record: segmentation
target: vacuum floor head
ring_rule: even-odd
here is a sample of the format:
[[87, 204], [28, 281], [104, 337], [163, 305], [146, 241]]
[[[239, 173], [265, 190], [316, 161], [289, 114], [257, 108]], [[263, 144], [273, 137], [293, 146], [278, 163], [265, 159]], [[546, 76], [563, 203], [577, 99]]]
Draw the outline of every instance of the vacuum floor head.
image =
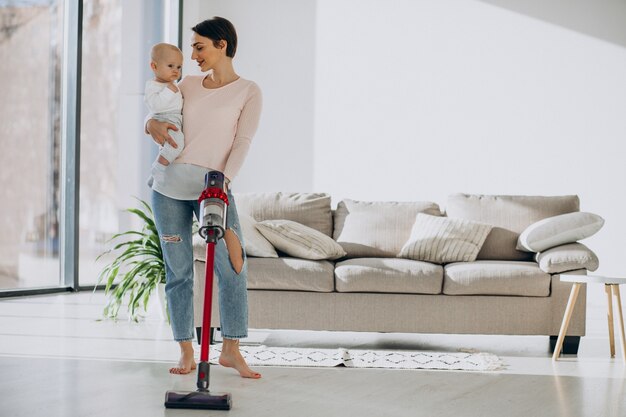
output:
[[167, 391], [165, 398], [165, 408], [190, 409], [230, 410], [232, 404], [231, 395], [228, 393], [213, 393], [206, 391], [195, 391], [191, 392], [179, 391]]

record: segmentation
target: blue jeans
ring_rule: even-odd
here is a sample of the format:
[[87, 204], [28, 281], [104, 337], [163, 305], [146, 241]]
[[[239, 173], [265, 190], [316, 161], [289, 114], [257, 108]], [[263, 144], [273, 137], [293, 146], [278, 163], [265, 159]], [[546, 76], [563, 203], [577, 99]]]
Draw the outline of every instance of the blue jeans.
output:
[[[157, 229], [159, 233], [166, 269], [166, 284], [165, 288], [172, 331], [175, 341], [188, 341], [193, 339], [194, 333], [193, 301], [193, 262], [192, 229], [193, 217], [199, 218], [199, 205], [197, 200], [178, 200], [167, 197], [152, 190], [152, 205]], [[237, 235], [242, 248], [244, 263], [241, 271], [238, 275], [232, 265], [224, 239], [220, 240], [216, 246], [215, 255], [215, 269], [217, 274], [221, 333], [224, 338], [235, 339], [247, 337], [248, 323], [247, 280], [247, 263], [238, 215], [233, 194], [228, 192], [229, 203], [227, 215], [227, 227]]]

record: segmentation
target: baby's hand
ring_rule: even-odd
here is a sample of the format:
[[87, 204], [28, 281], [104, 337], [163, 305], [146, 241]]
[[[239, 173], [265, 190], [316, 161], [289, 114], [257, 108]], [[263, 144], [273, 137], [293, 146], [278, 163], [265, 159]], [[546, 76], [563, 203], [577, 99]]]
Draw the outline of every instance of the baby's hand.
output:
[[168, 88], [175, 93], [179, 91], [177, 86], [172, 82], [169, 82], [167, 88]]

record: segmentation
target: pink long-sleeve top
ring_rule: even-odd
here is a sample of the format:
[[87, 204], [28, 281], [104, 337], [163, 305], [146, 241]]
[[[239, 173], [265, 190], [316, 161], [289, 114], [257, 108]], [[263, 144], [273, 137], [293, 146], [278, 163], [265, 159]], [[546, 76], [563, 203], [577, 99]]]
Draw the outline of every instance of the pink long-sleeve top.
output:
[[219, 170], [231, 181], [236, 177], [245, 159], [258, 126], [262, 107], [262, 96], [260, 88], [252, 81], [241, 78], [224, 86], [214, 89], [207, 89], [202, 85], [203, 76], [186, 76], [178, 85], [183, 96], [183, 131], [185, 139], [184, 148], [174, 163], [169, 166], [164, 183], [153, 184], [153, 189], [169, 197], [179, 199], [196, 199], [204, 187], [204, 174], [210, 170]]

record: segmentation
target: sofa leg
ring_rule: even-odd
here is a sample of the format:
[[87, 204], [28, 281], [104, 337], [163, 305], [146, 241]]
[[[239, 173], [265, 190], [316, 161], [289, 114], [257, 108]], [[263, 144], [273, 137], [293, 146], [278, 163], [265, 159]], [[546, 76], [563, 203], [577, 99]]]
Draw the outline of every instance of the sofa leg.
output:
[[[562, 349], [562, 354], [571, 354], [575, 355], [578, 353], [579, 343], [580, 345], [581, 336], [565, 336]], [[556, 346], [556, 341], [557, 343], [558, 336], [550, 336], [550, 353], [553, 353]]]
[[[216, 328], [211, 327], [210, 329], [209, 340], [210, 345], [216, 344], [215, 343], [215, 332]], [[200, 327], [196, 327], [196, 333], [198, 344], [201, 344], [201, 340], [202, 328]]]

